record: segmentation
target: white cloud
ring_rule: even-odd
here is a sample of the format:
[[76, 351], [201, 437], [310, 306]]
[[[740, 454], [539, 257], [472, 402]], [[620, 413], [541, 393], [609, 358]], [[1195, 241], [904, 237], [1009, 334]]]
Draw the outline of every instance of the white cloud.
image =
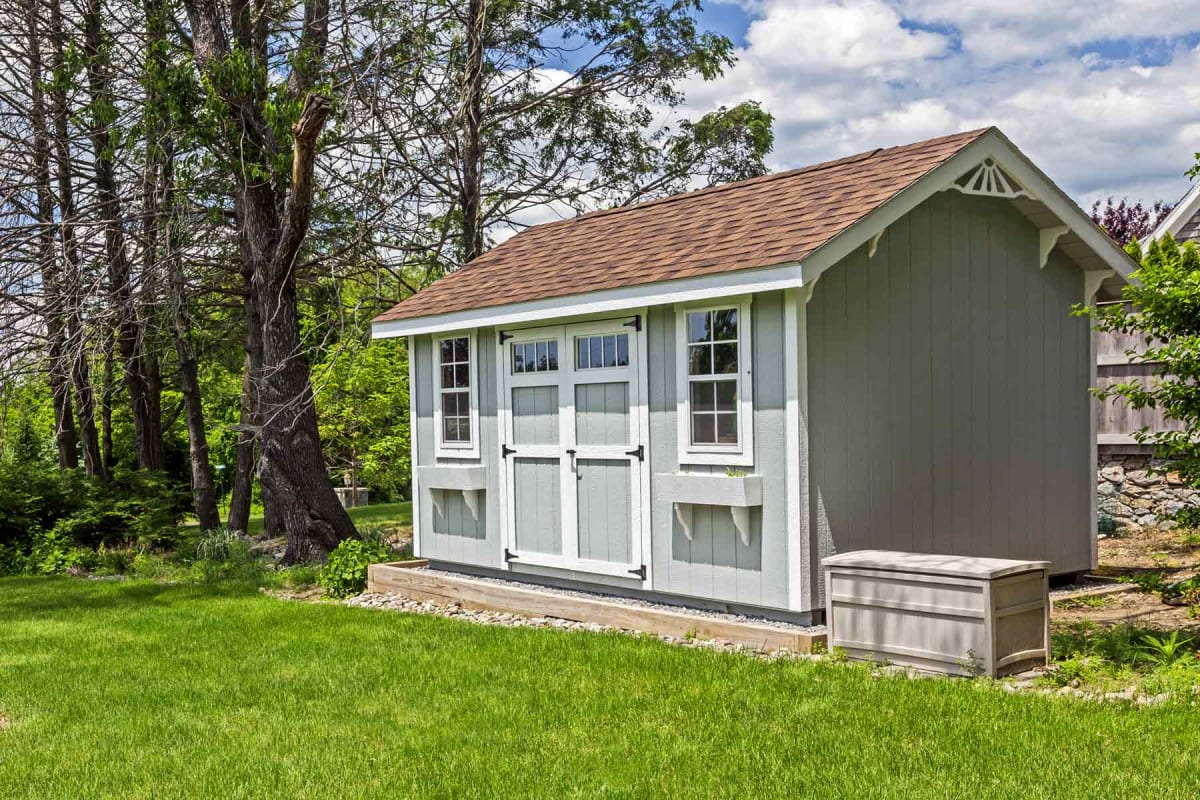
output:
[[916, 61], [943, 53], [950, 42], [939, 34], [903, 29], [899, 14], [880, 0], [845, 0], [815, 4], [775, 3], [767, 9], [767, 15], [751, 24], [746, 36], [750, 48], [761, 58], [779, 67], [811, 73], [832, 70], [867, 70], [872, 72], [901, 62]]
[[[995, 124], [1081, 204], [1110, 194], [1148, 201], [1177, 199], [1189, 186], [1184, 174], [1200, 145], [1200, 51], [1164, 40], [1125, 42], [1130, 33], [1166, 31], [1181, 35], [1200, 30], [1200, 0], [1110, 0], [1103, 7], [1066, 0], [746, 0], [740, 4], [757, 15], [747, 32], [737, 65], [718, 81], [687, 86], [692, 113], [755, 98], [776, 116], [776, 143], [772, 167], [793, 167], [864, 150]], [[1143, 63], [1138, 54], [1153, 44], [1153, 63]]]

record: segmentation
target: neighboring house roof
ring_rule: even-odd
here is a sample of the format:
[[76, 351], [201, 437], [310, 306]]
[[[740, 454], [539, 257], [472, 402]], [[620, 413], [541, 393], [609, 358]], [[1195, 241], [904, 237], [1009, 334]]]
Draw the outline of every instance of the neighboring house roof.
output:
[[1148, 245], [1150, 241], [1156, 240], [1169, 233], [1178, 241], [1200, 241], [1200, 182], [1197, 182], [1160, 222], [1144, 245]]
[[[994, 160], [1018, 186], [1010, 196], [1034, 223], [1052, 233], [1047, 249], [1058, 245], [1085, 270], [1107, 269], [1111, 275], [1127, 275], [1134, 266], [1121, 249], [994, 127], [899, 146], [878, 149], [816, 165], [536, 226], [515, 236], [376, 317], [373, 328], [376, 337], [508, 323], [520, 307], [523, 320], [635, 307], [650, 284], [674, 287], [676, 299], [684, 287], [702, 286], [707, 295], [810, 285], [823, 270], [932, 193], [947, 188], [969, 170]], [[935, 171], [940, 177], [924, 182]]]

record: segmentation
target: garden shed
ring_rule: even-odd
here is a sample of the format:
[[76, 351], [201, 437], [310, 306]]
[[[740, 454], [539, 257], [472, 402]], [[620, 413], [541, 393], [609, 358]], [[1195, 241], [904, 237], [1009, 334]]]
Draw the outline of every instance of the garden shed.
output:
[[532, 227], [377, 317], [373, 337], [408, 337], [413, 430], [415, 552], [438, 566], [465, 572], [616, 592], [671, 602], [810, 619], [824, 607], [819, 561], [832, 553], [868, 549], [1043, 560], [1057, 573], [1081, 572], [1095, 566], [1095, 431], [1089, 391], [1095, 367], [1087, 321], [1071, 315], [1072, 306], [1118, 287], [1133, 265], [1097, 226], [999, 131], [991, 128], [860, 154], [813, 166]]

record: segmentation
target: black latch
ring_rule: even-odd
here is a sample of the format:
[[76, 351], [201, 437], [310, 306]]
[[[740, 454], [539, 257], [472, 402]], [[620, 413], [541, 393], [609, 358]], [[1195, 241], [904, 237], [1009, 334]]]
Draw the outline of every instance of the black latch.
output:
[[633, 319], [627, 322], [623, 323], [624, 326], [633, 328], [635, 331], [639, 332], [642, 330], [641, 317], [640, 315], [635, 315]]
[[504, 558], [506, 562], [510, 562], [517, 559], [519, 557], [514, 554], [506, 547], [504, 550]]
[[514, 449], [510, 448], [505, 444], [502, 444], [501, 454], [503, 458], [507, 458], [511, 454], [515, 454], [516, 452]]
[[631, 574], [637, 576], [644, 580], [646, 579], [646, 565], [644, 564], [639, 567], [639, 568], [627, 571]]
[[636, 449], [625, 452], [625, 455], [632, 456], [636, 456], [639, 461], [644, 461], [645, 454], [644, 451], [644, 445], [639, 444]]
[[498, 333], [498, 341], [499, 345], [503, 346], [506, 341], [514, 337], [513, 334], [502, 331]]

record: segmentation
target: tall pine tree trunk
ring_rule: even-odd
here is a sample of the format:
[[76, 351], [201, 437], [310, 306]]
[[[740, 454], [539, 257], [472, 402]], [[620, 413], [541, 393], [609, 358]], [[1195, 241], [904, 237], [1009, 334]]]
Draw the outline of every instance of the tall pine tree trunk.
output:
[[77, 440], [71, 400], [70, 371], [67, 349], [61, 269], [55, 244], [54, 223], [54, 198], [50, 183], [50, 147], [43, 85], [44, 79], [41, 54], [41, 34], [36, 0], [26, 0], [28, 45], [28, 63], [30, 79], [30, 118], [32, 129], [32, 160], [37, 199], [38, 249], [42, 278], [42, 311], [48, 343], [49, 377], [55, 420], [55, 436], [59, 468], [72, 469], [78, 466]]
[[[70, 380], [75, 401], [78, 423], [78, 431], [85, 473], [107, 479], [110, 467], [103, 457], [96, 422], [96, 401], [91, 379], [87, 332], [82, 313], [83, 301], [83, 277], [78, 246], [75, 235], [76, 215], [73, 181], [73, 161], [70, 150], [69, 115], [66, 87], [64, 81], [55, 81], [50, 84], [58, 194], [59, 235], [65, 273], [63, 297], [66, 325]], [[51, 51], [50, 71], [55, 75], [65, 68], [65, 38], [60, 0], [49, 0]]]
[[156, 359], [148, 349], [143, 327], [139, 321], [134, 294], [132, 270], [126, 250], [121, 203], [110, 149], [112, 142], [105, 120], [113, 103], [109, 87], [107, 41], [101, 24], [102, 0], [88, 0], [84, 14], [84, 49], [91, 115], [89, 122], [97, 200], [97, 213], [103, 225], [109, 294], [115, 321], [117, 347], [121, 355], [133, 424], [138, 467], [147, 470], [162, 470], [164, 457], [161, 423], [161, 388]]

